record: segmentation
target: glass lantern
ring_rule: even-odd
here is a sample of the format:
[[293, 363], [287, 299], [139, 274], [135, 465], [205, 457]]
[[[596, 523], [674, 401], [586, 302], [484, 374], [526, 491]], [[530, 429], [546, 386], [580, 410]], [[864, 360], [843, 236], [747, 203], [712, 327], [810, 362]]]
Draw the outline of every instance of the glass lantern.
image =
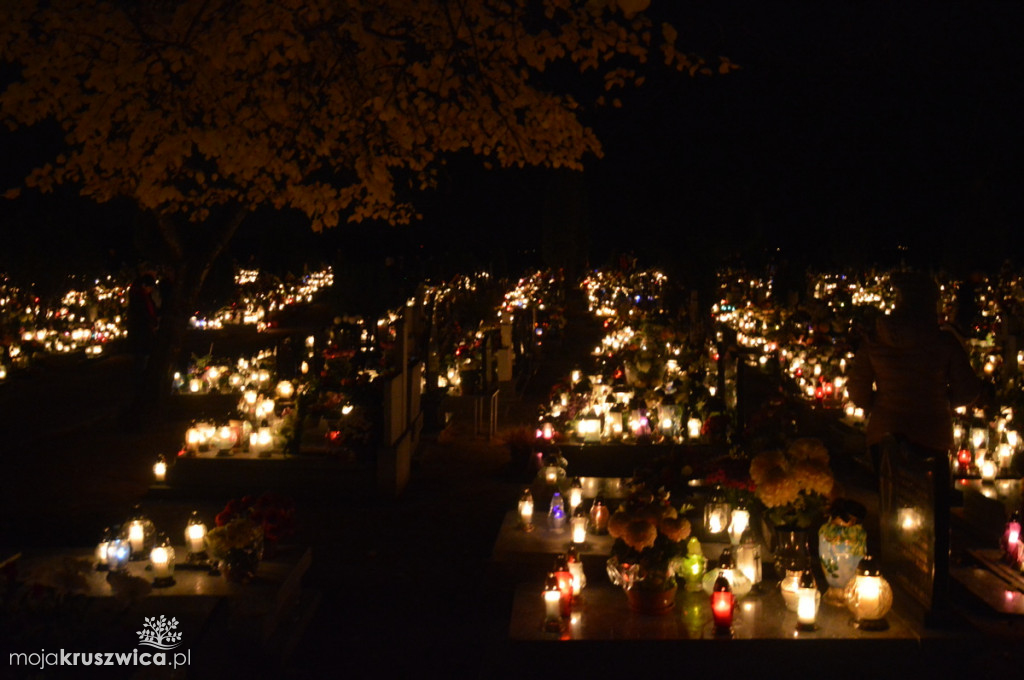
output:
[[156, 536], [155, 526], [140, 510], [137, 505], [131, 518], [122, 526], [122, 538], [129, 542], [131, 550], [131, 560], [146, 560], [154, 544]]
[[578, 437], [583, 441], [589, 443], [594, 443], [600, 441], [602, 431], [600, 418], [591, 415], [580, 418], [577, 422], [576, 428]]
[[156, 483], [161, 484], [166, 483], [167, 463], [166, 458], [162, 455], [160, 455], [155, 463], [153, 467], [154, 479]]
[[207, 528], [198, 515], [198, 511], [193, 511], [186, 526], [184, 534], [188, 558], [190, 562], [204, 561], [207, 559], [206, 546], [206, 540]]
[[589, 519], [587, 514], [583, 509], [582, 505], [578, 505], [572, 514], [571, 525], [571, 538], [573, 546], [581, 546], [586, 543], [587, 535], [587, 527]]
[[750, 522], [750, 512], [742, 505], [731, 510], [729, 528], [728, 530], [731, 544], [735, 546], [739, 545], [743, 534], [749, 526]]
[[282, 380], [276, 385], [275, 392], [276, 396], [281, 399], [287, 401], [291, 400], [294, 395], [295, 391], [293, 383], [287, 380]]
[[700, 419], [696, 417], [690, 417], [687, 422], [687, 430], [688, 438], [692, 441], [700, 440], [701, 435], [702, 423]]
[[263, 419], [258, 430], [250, 434], [250, 451], [258, 454], [259, 457], [270, 457], [273, 446], [273, 435], [268, 420]]
[[737, 600], [749, 594], [752, 588], [752, 583], [743, 572], [737, 569], [731, 547], [727, 547], [722, 550], [717, 566], [706, 573], [703, 578], [703, 590], [710, 595], [714, 590], [716, 579], [720, 576], [724, 576], [730, 584], [730, 590]]
[[604, 501], [603, 497], [599, 495], [595, 499], [592, 504], [589, 515], [590, 521], [590, 531], [595, 534], [600, 535], [607, 534], [608, 522], [610, 518], [610, 512]]
[[116, 572], [125, 570], [132, 555], [131, 545], [127, 539], [120, 536], [116, 536], [106, 543], [106, 566], [108, 571]]
[[797, 591], [799, 586], [802, 569], [789, 569], [787, 568], [783, 577], [779, 584], [780, 591], [782, 595], [786, 608], [791, 611], [796, 612], [798, 604]]
[[212, 447], [217, 450], [218, 455], [228, 455], [237, 442], [237, 435], [236, 431], [230, 424], [226, 422], [217, 427], [211, 440]]
[[149, 554], [150, 564], [154, 578], [154, 587], [169, 587], [175, 584], [173, 576], [175, 564], [175, 551], [170, 541], [166, 536], [161, 534]]
[[690, 537], [687, 543], [687, 554], [682, 563], [682, 574], [685, 581], [687, 591], [692, 592], [699, 592], [703, 586], [703, 579], [706, 568], [707, 560], [703, 553], [699, 540], [695, 537]]
[[553, 495], [550, 503], [548, 515], [548, 529], [554, 531], [563, 531], [567, 523], [567, 513], [564, 499], [559, 492], [555, 491]]
[[854, 625], [862, 630], [873, 631], [886, 630], [889, 626], [885, 617], [891, 609], [893, 594], [890, 584], [884, 579], [871, 556], [865, 556], [859, 563], [856, 575], [846, 587], [846, 600], [848, 608], [854, 616]]
[[813, 574], [810, 570], [804, 570], [801, 574], [796, 592], [797, 606], [798, 631], [812, 631], [816, 629], [816, 619], [820, 605], [821, 594], [817, 587]]
[[706, 532], [712, 540], [723, 537], [728, 528], [731, 516], [731, 508], [720, 487], [716, 487], [715, 491], [705, 505], [704, 510], [704, 525]]
[[732, 636], [733, 614], [735, 603], [735, 598], [729, 582], [724, 573], [719, 573], [715, 579], [711, 596], [711, 605], [715, 636]]
[[569, 503], [570, 509], [573, 513], [581, 504], [583, 499], [583, 490], [582, 483], [579, 477], [575, 477], [572, 482], [569, 492]]
[[562, 625], [560, 602], [561, 602], [561, 591], [554, 573], [553, 572], [548, 574], [543, 591], [543, 599], [545, 607], [545, 617], [542, 629], [546, 632], [560, 632]]
[[751, 527], [748, 526], [743, 532], [739, 544], [736, 549], [736, 559], [737, 567], [751, 582], [756, 587], [762, 580], [762, 565], [760, 544]]
[[571, 545], [568, 549], [567, 556], [568, 564], [572, 580], [573, 598], [578, 597], [582, 589], [586, 587], [587, 580], [584, 572], [582, 558], [576, 545]]
[[194, 455], [200, 451], [202, 444], [202, 432], [197, 423], [193, 421], [189, 428], [185, 431], [185, 449], [187, 453]]
[[565, 553], [561, 553], [556, 556], [552, 570], [557, 582], [560, 593], [560, 611], [562, 617], [567, 618], [570, 616], [572, 603], [573, 591], [572, 574], [569, 567], [568, 557]]
[[621, 439], [624, 431], [624, 406], [617, 403], [612, 405], [605, 415], [605, 437], [616, 440]]
[[1000, 545], [1003, 551], [1005, 559], [1012, 565], [1017, 565], [1017, 559], [1021, 542], [1020, 538], [1021, 528], [1020, 516], [1018, 511], [1014, 511], [1006, 525], [1000, 541]]
[[518, 502], [518, 514], [520, 526], [523, 530], [528, 532], [533, 530], [534, 500], [531, 492], [528, 488], [523, 490]]
[[112, 528], [108, 527], [104, 532], [103, 536], [97, 546], [95, 553], [95, 557], [97, 562], [96, 569], [99, 571], [106, 571], [108, 568], [108, 556], [107, 549], [109, 544], [114, 540], [118, 538], [118, 533]]
[[557, 457], [551, 455], [544, 457], [544, 463], [538, 475], [546, 485], [557, 487], [561, 486], [566, 476], [566, 472], [564, 468]]

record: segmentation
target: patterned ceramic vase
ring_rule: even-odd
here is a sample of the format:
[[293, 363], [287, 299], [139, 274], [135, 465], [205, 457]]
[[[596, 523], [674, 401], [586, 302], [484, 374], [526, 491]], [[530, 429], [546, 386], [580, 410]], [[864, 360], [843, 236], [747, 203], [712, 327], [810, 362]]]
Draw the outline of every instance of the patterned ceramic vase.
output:
[[825, 595], [826, 602], [840, 606], [845, 605], [844, 589], [855, 574], [860, 561], [866, 554], [866, 531], [860, 523], [850, 523], [840, 518], [835, 517], [821, 526], [818, 533], [819, 542], [818, 549], [821, 565], [829, 587]]

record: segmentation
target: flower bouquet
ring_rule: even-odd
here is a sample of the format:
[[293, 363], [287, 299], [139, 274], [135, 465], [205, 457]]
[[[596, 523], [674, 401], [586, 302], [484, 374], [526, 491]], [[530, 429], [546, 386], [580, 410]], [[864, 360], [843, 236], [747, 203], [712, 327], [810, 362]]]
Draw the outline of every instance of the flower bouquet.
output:
[[763, 518], [771, 527], [789, 527], [797, 529], [810, 529], [820, 524], [834, 485], [834, 478], [830, 468], [828, 451], [820, 440], [813, 438], [799, 438], [783, 450], [772, 450], [761, 452], [752, 459], [750, 466], [750, 476], [755, 485], [755, 496], [763, 506]]
[[750, 465], [750, 476], [755, 485], [755, 496], [762, 507], [762, 519], [773, 530], [765, 535], [775, 556], [776, 568], [781, 571], [806, 568], [809, 564], [812, 540], [816, 537], [815, 531], [822, 521], [833, 490], [834, 480], [829, 464], [828, 451], [820, 440], [812, 438], [795, 439], [783, 450], [764, 451], [753, 458]]
[[609, 534], [615, 539], [607, 566], [609, 577], [613, 584], [623, 587], [631, 599], [631, 604], [636, 610], [635, 598], [643, 596], [638, 591], [658, 592], [663, 599], [660, 608], [667, 611], [674, 605], [674, 596], [676, 589], [675, 564], [685, 556], [685, 542], [691, 531], [690, 523], [669, 501], [667, 493], [654, 494], [641, 486], [634, 490], [620, 509], [611, 516], [608, 525]]
[[255, 575], [263, 553], [263, 531], [260, 525], [250, 518], [238, 517], [214, 528], [207, 534], [207, 544], [212, 557], [220, 561], [222, 569], [229, 580], [244, 582], [251, 580]]
[[272, 493], [266, 493], [258, 497], [247, 496], [231, 500], [215, 518], [216, 527], [207, 534], [208, 547], [212, 557], [220, 561], [229, 579], [247, 581], [255, 575], [259, 562], [263, 558], [265, 547], [272, 551], [280, 540], [290, 538], [294, 533], [295, 507], [289, 499]]
[[222, 512], [215, 517], [216, 527], [222, 527], [237, 519], [248, 519], [261, 530], [263, 539], [271, 549], [281, 541], [292, 537], [295, 532], [295, 522], [296, 512], [294, 504], [289, 498], [273, 493], [265, 493], [259, 497], [247, 496], [229, 501]]

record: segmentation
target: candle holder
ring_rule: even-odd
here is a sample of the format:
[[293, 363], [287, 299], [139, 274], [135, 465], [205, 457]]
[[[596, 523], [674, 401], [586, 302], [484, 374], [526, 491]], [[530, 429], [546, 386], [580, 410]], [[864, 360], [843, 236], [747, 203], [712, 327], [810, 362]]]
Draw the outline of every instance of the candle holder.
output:
[[736, 568], [735, 558], [730, 547], [724, 547], [721, 552], [718, 563], [714, 569], [707, 572], [703, 578], [704, 589], [706, 593], [713, 594], [718, 577], [726, 578], [729, 583], [734, 599], [742, 598], [750, 593], [753, 584], [742, 571]]
[[1004, 560], [1014, 566], [1019, 566], [1018, 559], [1019, 547], [1021, 543], [1021, 523], [1019, 511], [1014, 511], [1005, 526], [1003, 534], [1000, 540], [1000, 545], [1003, 552]]
[[118, 538], [118, 532], [109, 526], [105, 531], [95, 551], [95, 556], [97, 561], [96, 568], [97, 571], [109, 571], [107, 550], [110, 542]]
[[728, 530], [730, 541], [733, 546], [739, 546], [744, 533], [748, 528], [750, 524], [750, 511], [742, 505], [732, 509], [730, 515], [730, 521]]
[[683, 567], [682, 571], [686, 584], [687, 591], [692, 592], [698, 592], [702, 590], [703, 586], [703, 579], [707, 564], [707, 560], [703, 553], [699, 540], [695, 537], [691, 537], [687, 543], [687, 554], [683, 561]]
[[206, 549], [206, 542], [207, 528], [198, 515], [198, 511], [193, 511], [186, 526], [184, 534], [187, 553], [187, 561], [190, 563], [206, 563], [209, 559]]
[[545, 616], [542, 627], [542, 631], [550, 633], [560, 633], [562, 630], [563, 622], [560, 609], [561, 593], [555, 574], [553, 572], [548, 574], [543, 591], [543, 599], [545, 606]]
[[706, 503], [704, 509], [704, 527], [708, 536], [713, 540], [722, 536], [727, 532], [731, 516], [731, 507], [720, 486], [716, 487], [711, 497]]
[[570, 569], [567, 554], [561, 553], [556, 556], [552, 569], [552, 572], [556, 579], [560, 594], [560, 613], [563, 618], [568, 618], [571, 614], [573, 595], [573, 581]]
[[589, 520], [587, 513], [583, 509], [582, 505], [578, 505], [572, 515], [571, 522], [571, 536], [572, 544], [576, 546], [582, 546], [586, 543], [587, 535], [587, 528]]
[[804, 570], [801, 574], [797, 590], [797, 630], [803, 632], [811, 632], [817, 630], [816, 618], [819, 610], [821, 594], [818, 590], [813, 574], [810, 570]]
[[558, 491], [555, 491], [552, 497], [548, 514], [548, 529], [559, 533], [565, 529], [567, 522], [567, 514], [564, 499]]
[[154, 576], [153, 587], [158, 588], [172, 587], [176, 583], [173, 577], [175, 565], [175, 551], [170, 541], [166, 536], [161, 534], [157, 539], [156, 544], [150, 552], [150, 567]]
[[855, 576], [847, 586], [846, 595], [847, 606], [854, 617], [854, 624], [858, 629], [868, 631], [881, 631], [889, 629], [889, 625], [885, 617], [891, 608], [893, 595], [891, 587], [881, 574], [871, 556], [865, 556], [860, 562]]
[[749, 525], [743, 532], [738, 546], [736, 550], [736, 560], [737, 568], [745, 575], [752, 585], [752, 590], [758, 590], [762, 581], [762, 564], [760, 543]]
[[531, 490], [528, 488], [523, 490], [518, 502], [518, 511], [520, 526], [524, 532], [530, 532], [534, 530], [533, 518], [535, 505]]
[[583, 498], [583, 490], [582, 483], [579, 477], [574, 477], [569, 490], [569, 501], [570, 511], [574, 513], [581, 506]]
[[568, 564], [572, 580], [572, 588], [574, 600], [580, 596], [581, 592], [586, 586], [587, 581], [583, 567], [582, 557], [579, 553], [578, 548], [574, 545], [570, 545], [567, 551], [567, 556]]
[[154, 481], [158, 484], [164, 484], [166, 480], [166, 475], [168, 467], [167, 461], [164, 455], [161, 454], [158, 458], [153, 467]]
[[107, 570], [111, 572], [116, 572], [125, 570], [131, 557], [131, 546], [127, 539], [117, 536], [107, 542], [106, 549], [106, 562]]
[[721, 571], [715, 580], [711, 600], [714, 634], [715, 638], [733, 638], [733, 612], [735, 604], [735, 598], [728, 580]]
[[589, 532], [599, 535], [603, 535], [607, 534], [610, 515], [609, 509], [606, 505], [602, 496], [598, 495], [593, 502], [589, 513], [590, 523]]
[[147, 559], [148, 555], [154, 544], [156, 536], [156, 527], [140, 510], [140, 506], [136, 505], [132, 515], [122, 527], [121, 537], [129, 543], [131, 551], [131, 560], [138, 561]]

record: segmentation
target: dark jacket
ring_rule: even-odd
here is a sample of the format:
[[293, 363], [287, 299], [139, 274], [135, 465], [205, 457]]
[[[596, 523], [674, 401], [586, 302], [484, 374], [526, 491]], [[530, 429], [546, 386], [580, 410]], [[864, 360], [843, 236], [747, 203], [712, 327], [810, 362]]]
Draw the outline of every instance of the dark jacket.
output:
[[947, 451], [952, 447], [952, 412], [954, 408], [968, 405], [978, 397], [982, 384], [971, 367], [969, 357], [954, 335], [940, 329], [933, 320], [895, 316], [878, 318], [874, 333], [869, 335], [854, 359], [847, 385], [849, 395], [854, 404], [865, 409], [869, 416], [866, 432], [867, 445], [877, 444], [887, 433], [903, 435], [912, 443], [932, 450]]

